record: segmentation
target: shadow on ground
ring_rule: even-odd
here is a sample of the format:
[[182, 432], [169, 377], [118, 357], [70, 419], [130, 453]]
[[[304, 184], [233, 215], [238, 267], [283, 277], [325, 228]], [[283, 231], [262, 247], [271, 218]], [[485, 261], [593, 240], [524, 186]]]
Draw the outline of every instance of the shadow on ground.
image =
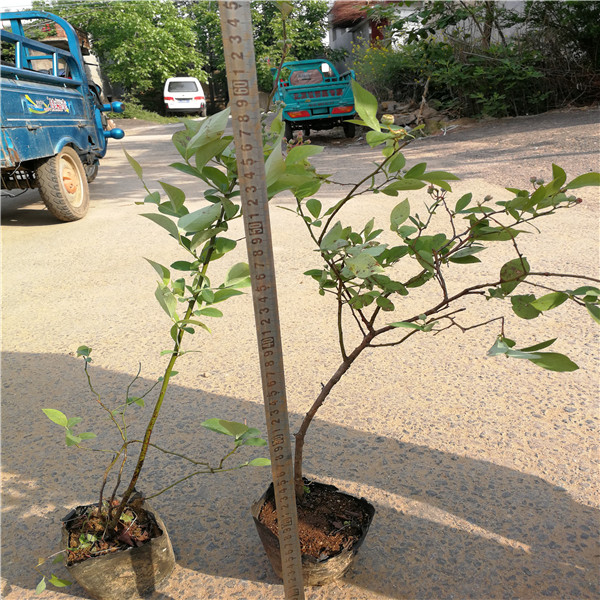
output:
[[[307, 441], [307, 475], [334, 476], [334, 483], [368, 497], [377, 506], [375, 520], [347, 583], [391, 598], [597, 598], [597, 510], [574, 501], [567, 493], [538, 477], [493, 464], [336, 425], [317, 420]], [[3, 597], [15, 586], [33, 591], [37, 582], [34, 568], [38, 556], [50, 555], [58, 547], [60, 518], [74, 505], [94, 499], [105, 460], [95, 452], [80, 456], [64, 447], [61, 431], [41, 414], [41, 407], [57, 407], [70, 416], [83, 416], [86, 430], [102, 422], [84, 381], [81, 363], [73, 357], [64, 355], [7, 353], [3, 356], [2, 435], [3, 498], [2, 551]], [[254, 468], [223, 475], [195, 477], [153, 500], [168, 526], [180, 565], [193, 580], [194, 572], [262, 585], [278, 583], [265, 558], [248, 511], [251, 503], [267, 487], [269, 470]], [[263, 407], [257, 403], [173, 384], [165, 412], [156, 430], [156, 443], [193, 456], [218, 458], [226, 440], [199, 427], [199, 422], [210, 417], [243, 420], [264, 430]], [[186, 473], [174, 461], [154, 452], [145, 466], [143, 490], [150, 494]], [[122, 373], [94, 368], [95, 386], [108, 397], [121, 395], [131, 379]], [[133, 413], [130, 435], [138, 435], [149, 409]], [[206, 597], [229, 598], [222, 580], [216, 580], [214, 597], [205, 589]], [[152, 600], [172, 600], [182, 597], [168, 586]], [[81, 589], [75, 586], [63, 592], [86, 598]], [[136, 388], [151, 384], [142, 378]], [[291, 422], [296, 425], [300, 415], [291, 415]]]

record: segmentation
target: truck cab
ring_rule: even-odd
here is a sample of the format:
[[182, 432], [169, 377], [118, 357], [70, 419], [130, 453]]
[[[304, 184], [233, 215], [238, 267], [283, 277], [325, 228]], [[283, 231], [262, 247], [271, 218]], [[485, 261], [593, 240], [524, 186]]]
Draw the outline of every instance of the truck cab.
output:
[[[1, 24], [9, 26], [0, 30], [3, 54], [0, 67], [2, 90], [1, 123], [1, 175], [3, 189], [39, 189], [41, 198], [54, 216], [63, 221], [72, 221], [82, 218], [87, 212], [89, 205], [89, 183], [96, 177], [100, 160], [106, 154], [108, 138], [120, 139], [125, 135], [121, 129], [107, 130], [106, 111], [123, 112], [123, 105], [118, 102], [103, 104], [99, 87], [90, 82], [86, 74], [78, 35], [72, 26], [60, 17], [40, 11], [0, 13]], [[33, 25], [42, 22], [64, 32], [68, 46], [67, 50], [34, 39], [37, 28]]]

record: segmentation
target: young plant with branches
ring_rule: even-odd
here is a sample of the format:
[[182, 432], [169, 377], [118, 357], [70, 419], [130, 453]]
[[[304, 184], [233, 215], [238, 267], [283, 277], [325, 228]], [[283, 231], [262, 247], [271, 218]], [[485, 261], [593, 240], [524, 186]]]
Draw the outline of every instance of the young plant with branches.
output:
[[[98, 500], [89, 513], [103, 522], [103, 532], [92, 540], [84, 535], [79, 545], [89, 557], [101, 554], [104, 540], [127, 539], [123, 535], [131, 521], [134, 501], [139, 503], [141, 496], [136, 490], [148, 451], [152, 448], [183, 461], [192, 466], [192, 470], [156, 493], [143, 498], [152, 498], [197, 475], [221, 473], [249, 466], [264, 466], [270, 464], [269, 458], [254, 458], [231, 466], [227, 461], [244, 446], [256, 447], [267, 446], [259, 431], [242, 423], [213, 418], [202, 422], [203, 428], [232, 437], [233, 447], [215, 463], [190, 457], [158, 446], [151, 439], [172, 379], [176, 362], [190, 350], [184, 349], [184, 340], [200, 329], [210, 332], [206, 319], [223, 317], [222, 311], [217, 307], [249, 285], [249, 270], [246, 263], [233, 264], [221, 284], [214, 284], [208, 275], [211, 264], [235, 248], [237, 242], [226, 236], [231, 221], [240, 217], [239, 192], [233, 152], [230, 148], [232, 137], [223, 135], [230, 111], [224, 111], [202, 122], [187, 121], [185, 130], [174, 134], [173, 141], [183, 160], [172, 165], [175, 169], [197, 178], [209, 186], [205, 194], [206, 206], [192, 212], [186, 207], [186, 195], [181, 189], [165, 182], [159, 182], [166, 197], [144, 185], [147, 195], [141, 204], [156, 210], [142, 215], [166, 230], [186, 255], [186, 260], [178, 260], [169, 266], [147, 259], [159, 276], [155, 296], [170, 320], [170, 333], [173, 343], [172, 349], [162, 352], [168, 359], [163, 376], [141, 395], [132, 391], [140, 375], [141, 368], [126, 389], [123, 399], [116, 404], [106, 401], [94, 387], [90, 372], [91, 348], [81, 345], [76, 354], [83, 358], [86, 378], [93, 398], [108, 422], [118, 433], [119, 447], [109, 449], [89, 446], [89, 441], [97, 437], [94, 432], [78, 432], [82, 417], [68, 417], [62, 411], [52, 408], [42, 409], [47, 417], [65, 430], [66, 445], [87, 452], [100, 452], [112, 456], [101, 478]], [[128, 415], [131, 408], [144, 406], [153, 390], [158, 387], [158, 393], [143, 436], [139, 439], [129, 436]], [[118, 497], [127, 461], [134, 449], [138, 451], [134, 469], [124, 492]], [[142, 168], [133, 157], [126, 156], [142, 182]], [[52, 574], [48, 582], [58, 586], [69, 583]], [[114, 473], [112, 491], [107, 497], [105, 489]], [[38, 585], [38, 593], [46, 589], [46, 577]]]
[[[545, 350], [557, 340], [549, 339], [521, 349], [510, 337], [502, 313], [468, 326], [461, 320], [471, 310], [461, 302], [471, 297], [489, 301], [490, 310], [498, 302], [508, 303], [519, 318], [532, 319], [565, 303], [588, 312], [595, 321], [600, 323], [598, 279], [587, 274], [541, 271], [531, 266], [519, 244], [521, 234], [541, 234], [534, 222], [577, 206], [582, 200], [575, 195], [580, 188], [600, 185], [600, 173], [587, 173], [569, 180], [564, 170], [555, 164], [552, 168], [552, 182], [532, 179], [533, 191], [508, 188], [513, 199], [496, 201], [489, 195], [481, 198], [472, 193], [463, 194], [457, 201], [450, 201], [451, 183], [459, 178], [445, 171], [428, 171], [425, 162], [408, 167], [402, 151], [412, 137], [385, 115], [380, 123], [376, 118], [377, 100], [353, 81], [356, 108], [360, 118], [354, 122], [368, 128], [366, 139], [371, 147], [382, 147], [380, 160], [369, 175], [354, 184], [343, 198], [326, 210], [314, 195], [324, 180], [309, 165], [308, 158], [321, 150], [316, 146], [293, 147], [282, 164], [281, 175], [282, 181], [298, 163], [304, 163], [305, 180], [290, 186], [296, 197], [296, 212], [305, 224], [308, 237], [321, 258], [321, 265], [306, 272], [317, 284], [320, 295], [332, 296], [337, 316], [337, 331], [341, 361], [312, 404], [295, 436], [295, 486], [297, 497], [301, 499], [304, 493], [302, 464], [305, 440], [310, 424], [334, 387], [367, 348], [391, 349], [424, 334], [437, 335], [454, 327], [464, 332], [493, 323], [497, 324], [498, 334], [488, 355], [525, 359], [540, 367], [554, 371], [572, 371], [579, 367], [564, 354]], [[415, 210], [415, 203], [406, 198], [396, 205], [390, 213], [388, 227], [395, 236], [395, 243], [382, 242], [383, 229], [377, 229], [373, 217], [359, 229], [342, 223], [338, 215], [346, 205], [367, 192], [390, 196], [427, 187], [429, 201], [420, 215]], [[499, 246], [510, 247], [514, 256], [503, 265], [497, 274], [470, 285], [461, 285], [460, 278], [448, 276], [450, 270], [485, 261]], [[402, 300], [419, 288], [426, 288], [429, 305], [417, 312], [393, 319], [392, 314], [402, 311]]]

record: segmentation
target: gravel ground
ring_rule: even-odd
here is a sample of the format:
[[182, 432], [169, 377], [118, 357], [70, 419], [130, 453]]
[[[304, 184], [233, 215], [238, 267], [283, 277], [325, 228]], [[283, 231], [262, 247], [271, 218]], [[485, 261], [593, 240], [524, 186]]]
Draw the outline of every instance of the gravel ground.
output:
[[[333, 392], [307, 437], [306, 474], [371, 500], [378, 512], [352, 571], [339, 584], [306, 590], [308, 600], [431, 599], [599, 599], [598, 498], [598, 330], [585, 314], [567, 314], [565, 304], [541, 319], [526, 323], [507, 314], [507, 325], [522, 343], [558, 336], [556, 350], [568, 353], [582, 368], [566, 375], [543, 371], [526, 362], [486, 358], [497, 332], [493, 325], [465, 334], [452, 331], [392, 350], [366, 353]], [[119, 144], [112, 145], [92, 190], [92, 209], [84, 221], [56, 226], [33, 193], [6, 203], [3, 213], [2, 518], [2, 599], [31, 600], [38, 578], [34, 568], [38, 558], [57, 551], [60, 519], [72, 506], [94, 500], [104, 456], [66, 451], [59, 430], [40, 413], [43, 406], [84, 417], [86, 429], [94, 429], [97, 416], [75, 350], [82, 342], [94, 347], [94, 384], [108, 398], [123, 394], [142, 360], [141, 388], [156, 380], [165, 361], [157, 353], [169, 345], [168, 324], [152, 295], [155, 277], [141, 257], [178, 256], [171, 242], [138, 214], [139, 186], [124, 166]], [[282, 599], [282, 588], [266, 560], [248, 510], [269, 483], [269, 469], [245, 469], [228, 475], [197, 477], [153, 500], [168, 527], [179, 562], [173, 575], [150, 600]], [[468, 190], [501, 198], [506, 186], [527, 186], [531, 175], [548, 177], [553, 161], [573, 175], [599, 169], [600, 110], [587, 109], [488, 122], [416, 142], [407, 148], [406, 160], [452, 171], [464, 178], [454, 186], [457, 197]], [[222, 440], [198, 427], [199, 422], [213, 416], [243, 421], [265, 430], [251, 306], [247, 296], [228, 302], [225, 319], [215, 324], [213, 335], [199, 338], [202, 352], [185, 357], [170, 393], [171, 403], [156, 432], [156, 442], [190, 455], [218, 458]], [[274, 209], [272, 215], [291, 424], [294, 432], [310, 401], [338, 363], [332, 306], [318, 295], [302, 272], [316, 265], [300, 224], [290, 212]], [[525, 254], [537, 270], [561, 270], [598, 276], [599, 191], [583, 190], [584, 203], [541, 224], [543, 235], [524, 240]], [[178, 175], [163, 175], [165, 166], [174, 160], [167, 141], [174, 127], [143, 127], [128, 123], [123, 145], [146, 166], [150, 178], [178, 182]], [[355, 177], [376, 154], [361, 140], [346, 141], [335, 131], [312, 139], [326, 146], [319, 165], [341, 183]], [[180, 474], [177, 463], [155, 453], [145, 468], [143, 490], [158, 490]], [[383, 227], [395, 199], [364, 195], [344, 216], [360, 223], [373, 214]], [[88, 598], [78, 585], [44, 594], [50, 600]], [[468, 322], [489, 318], [489, 304], [477, 305]], [[324, 202], [340, 197], [341, 186], [330, 186], [321, 195]], [[485, 267], [496, 273], [508, 256], [501, 252]], [[134, 418], [130, 431], [134, 436], [144, 424], [141, 411]], [[419, 302], [418, 296], [399, 312], [412, 315]]]

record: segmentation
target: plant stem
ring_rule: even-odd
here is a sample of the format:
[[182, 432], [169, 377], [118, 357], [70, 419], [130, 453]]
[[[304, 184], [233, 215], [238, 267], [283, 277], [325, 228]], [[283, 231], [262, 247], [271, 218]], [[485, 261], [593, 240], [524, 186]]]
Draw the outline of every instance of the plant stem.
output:
[[[179, 329], [173, 352], [166, 368], [158, 398], [144, 436], [140, 452], [136, 466], [128, 487], [124, 493], [120, 503], [112, 517], [109, 527], [111, 529], [117, 525], [121, 515], [126, 506], [129, 499], [134, 491], [145, 460], [154, 426], [160, 412], [166, 393], [171, 375], [176, 361], [178, 357], [182, 338], [184, 333], [183, 329]], [[187, 320], [192, 316], [195, 304], [195, 300], [191, 300], [189, 304], [184, 318]]]
[[[172, 353], [164, 374], [162, 383], [156, 403], [150, 420], [147, 426], [138, 458], [132, 477], [118, 507], [110, 520], [109, 528], [113, 529], [117, 525], [121, 515], [134, 491], [146, 457], [154, 427], [162, 406], [176, 361], [180, 354], [182, 340], [184, 335], [184, 328], [179, 328]], [[202, 269], [199, 270], [200, 280], [203, 280], [214, 252], [216, 235], [209, 240], [206, 255], [203, 261]], [[187, 322], [191, 318], [198, 299], [199, 294], [193, 296], [189, 301], [183, 322]], [[223, 208], [215, 227], [219, 227], [225, 217], [225, 211]]]
[[327, 383], [322, 389], [318, 396], [304, 418], [300, 428], [295, 435], [294, 470], [294, 475], [296, 498], [302, 499], [304, 492], [303, 475], [302, 470], [303, 450], [306, 432], [314, 417], [319, 408], [322, 406], [332, 389], [339, 381], [362, 352], [366, 348], [377, 334], [372, 331], [365, 335], [361, 343], [347, 356]]

